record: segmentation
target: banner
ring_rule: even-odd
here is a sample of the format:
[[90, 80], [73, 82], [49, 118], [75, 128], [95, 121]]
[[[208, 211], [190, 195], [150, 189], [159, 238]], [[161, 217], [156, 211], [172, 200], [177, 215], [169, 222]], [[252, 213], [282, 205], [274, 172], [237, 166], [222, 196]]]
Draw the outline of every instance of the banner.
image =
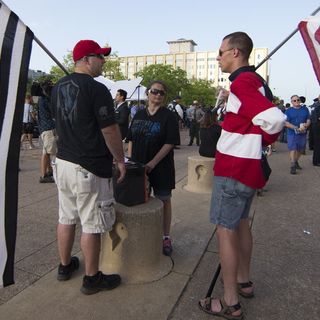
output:
[[14, 13], [0, 0], [0, 287], [9, 285], [14, 283], [14, 258], [16, 238], [18, 200], [18, 175], [21, 131], [29, 63], [32, 48], [33, 34], [20, 20], [18, 16]]
[[310, 56], [313, 67], [320, 86], [320, 15], [314, 16], [309, 17], [306, 21], [301, 21], [298, 26], [300, 32]]

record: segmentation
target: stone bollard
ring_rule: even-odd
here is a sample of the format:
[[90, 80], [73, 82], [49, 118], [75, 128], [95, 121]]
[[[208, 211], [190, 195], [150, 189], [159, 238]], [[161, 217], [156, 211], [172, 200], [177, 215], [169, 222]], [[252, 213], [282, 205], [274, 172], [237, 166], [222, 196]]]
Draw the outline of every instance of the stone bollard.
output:
[[191, 192], [200, 193], [212, 193], [213, 175], [213, 170], [214, 158], [205, 157], [198, 155], [200, 156], [192, 156], [188, 157], [188, 181], [186, 186], [184, 186], [184, 189]]
[[144, 204], [128, 207], [117, 203], [115, 207], [116, 209], [116, 222], [114, 228], [111, 232], [107, 233], [102, 236], [102, 245], [100, 259], [100, 270], [106, 273], [116, 273], [120, 274], [124, 283], [144, 283], [154, 281], [159, 279], [170, 273], [173, 266], [171, 258], [162, 255], [163, 205], [162, 201], [151, 197], [148, 202]]

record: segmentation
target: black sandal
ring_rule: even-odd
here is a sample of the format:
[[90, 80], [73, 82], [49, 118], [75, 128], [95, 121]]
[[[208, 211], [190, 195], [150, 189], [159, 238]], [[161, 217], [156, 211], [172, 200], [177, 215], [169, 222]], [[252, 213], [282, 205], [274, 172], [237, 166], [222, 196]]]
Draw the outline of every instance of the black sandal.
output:
[[219, 300], [221, 306], [221, 310], [218, 312], [212, 311], [212, 302], [213, 298], [209, 297], [207, 298], [206, 298], [204, 302], [205, 302], [203, 306], [200, 301], [199, 301], [198, 305], [200, 309], [201, 310], [209, 314], [217, 316], [224, 317], [225, 319], [234, 320], [239, 320], [243, 319], [243, 315], [242, 311], [241, 314], [237, 316], [231, 314], [239, 310], [241, 310], [241, 306], [239, 302], [237, 304], [230, 306], [228, 306], [225, 302], [223, 298]]
[[249, 293], [246, 292], [241, 289], [249, 288], [253, 288], [253, 284], [250, 280], [249, 282], [243, 283], [239, 283], [237, 284], [238, 290], [238, 294], [245, 298], [253, 298], [254, 296], [254, 292], [253, 290]]

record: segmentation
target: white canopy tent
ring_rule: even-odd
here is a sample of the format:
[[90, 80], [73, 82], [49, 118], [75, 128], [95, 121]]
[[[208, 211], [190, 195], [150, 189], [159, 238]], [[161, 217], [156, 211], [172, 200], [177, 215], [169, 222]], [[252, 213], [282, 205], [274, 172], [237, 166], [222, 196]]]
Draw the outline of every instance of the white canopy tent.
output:
[[122, 89], [126, 91], [127, 93], [127, 101], [131, 101], [146, 100], [147, 98], [146, 91], [146, 87], [140, 84], [142, 82], [143, 78], [139, 77], [135, 79], [129, 80], [125, 80], [113, 81], [109, 79], [102, 76], [100, 76], [95, 78], [95, 80], [105, 85], [109, 90], [114, 99], [117, 92], [117, 90]]
[[116, 94], [117, 90], [122, 89], [126, 91], [127, 93], [127, 100], [146, 100], [147, 98], [146, 94], [145, 93], [146, 88], [140, 84], [142, 82], [143, 78], [139, 77], [131, 80], [120, 80], [115, 82], [112, 87], [111, 92], [112, 97], [114, 98]]
[[102, 76], [98, 76], [100, 77], [93, 78], [97, 81], [105, 85], [109, 90], [110, 92], [112, 88], [112, 87], [115, 83], [115, 82], [109, 79]]

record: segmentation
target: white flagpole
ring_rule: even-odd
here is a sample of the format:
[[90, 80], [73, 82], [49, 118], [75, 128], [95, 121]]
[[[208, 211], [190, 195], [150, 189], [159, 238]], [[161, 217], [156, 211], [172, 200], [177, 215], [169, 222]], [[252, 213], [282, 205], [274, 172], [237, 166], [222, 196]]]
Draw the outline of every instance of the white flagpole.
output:
[[[257, 65], [255, 69], [257, 70], [260, 66], [264, 63], [277, 51], [293, 36], [299, 29], [298, 30], [298, 26], [291, 34], [278, 45], [275, 49], [271, 51], [269, 55], [268, 55]], [[320, 11], [320, 7], [318, 7], [315, 11], [311, 13], [311, 16], [313, 16]]]
[[[53, 55], [44, 45], [34, 34], [34, 40], [49, 56], [66, 74], [67, 76], [69, 73], [65, 68]], [[5, 1], [0, 0], [0, 4], [1, 3], [7, 7], [8, 7], [11, 12], [11, 9], [3, 2]], [[23, 21], [20, 19], [19, 17], [20, 21]]]

